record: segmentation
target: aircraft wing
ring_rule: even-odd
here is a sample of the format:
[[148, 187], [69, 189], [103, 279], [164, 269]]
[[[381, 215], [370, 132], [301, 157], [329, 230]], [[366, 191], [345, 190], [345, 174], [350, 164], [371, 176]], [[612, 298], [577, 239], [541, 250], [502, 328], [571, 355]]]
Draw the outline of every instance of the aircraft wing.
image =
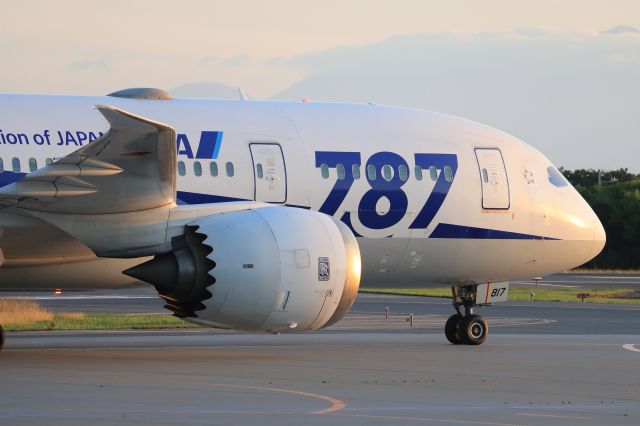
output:
[[4, 204], [27, 209], [54, 213], [101, 214], [132, 212], [156, 208], [175, 202], [176, 162], [176, 131], [171, 127], [127, 112], [115, 107], [100, 105], [95, 107], [110, 123], [110, 130], [98, 140], [56, 161], [52, 164], [28, 174], [21, 180], [0, 189], [0, 201]]

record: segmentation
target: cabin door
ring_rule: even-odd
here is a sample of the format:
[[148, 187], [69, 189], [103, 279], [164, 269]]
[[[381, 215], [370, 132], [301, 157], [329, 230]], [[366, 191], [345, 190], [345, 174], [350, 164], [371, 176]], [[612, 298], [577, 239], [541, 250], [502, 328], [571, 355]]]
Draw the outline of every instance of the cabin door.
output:
[[482, 209], [509, 209], [510, 205], [510, 193], [508, 179], [503, 157], [499, 149], [491, 148], [476, 148], [475, 152], [479, 168], [482, 191]]
[[272, 203], [285, 203], [287, 196], [287, 180], [285, 163], [281, 145], [273, 143], [252, 143], [249, 145], [253, 163], [254, 179], [254, 200]]

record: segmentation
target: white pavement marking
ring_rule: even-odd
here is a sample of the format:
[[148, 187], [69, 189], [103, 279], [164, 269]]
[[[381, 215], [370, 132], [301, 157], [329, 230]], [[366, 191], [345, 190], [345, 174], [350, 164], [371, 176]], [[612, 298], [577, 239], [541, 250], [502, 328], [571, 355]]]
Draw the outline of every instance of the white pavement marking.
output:
[[528, 285], [544, 286], [551, 287], [572, 288], [579, 288], [582, 286], [572, 285], [563, 285], [559, 284], [543, 283], [536, 284], [532, 281], [515, 281], [511, 284]]
[[548, 417], [547, 418], [569, 419], [585, 420], [589, 420], [593, 418], [590, 417], [576, 416], [561, 415], [547, 414], [521, 413], [516, 413], [516, 415], [523, 416]]
[[[408, 313], [404, 314], [395, 313], [395, 315], [386, 319], [381, 315], [366, 315], [350, 314], [331, 328], [335, 330], [349, 330], [372, 329], [380, 330], [403, 329], [407, 329], [411, 328], [407, 320]], [[546, 319], [524, 318], [514, 318], [492, 317], [489, 320], [490, 326], [494, 327], [509, 326], [536, 325], [548, 324], [556, 322], [555, 320]], [[437, 328], [441, 327], [445, 323], [448, 316], [444, 315], [420, 315], [415, 317], [413, 329]]]
[[640, 283], [640, 276], [580, 276], [581, 279], [604, 279], [623, 280], [638, 280]]
[[624, 344], [622, 347], [627, 350], [634, 352], [639, 352], [640, 354], [640, 349], [636, 348], [634, 344]]
[[[536, 308], [556, 308], [564, 310], [569, 309], [580, 309], [603, 310], [628, 311], [640, 311], [640, 306], [634, 307], [638, 305], [629, 305], [617, 304], [612, 307], [607, 307], [596, 303], [594, 307], [592, 303], [588, 303], [560, 302], [535, 302], [528, 304], [517, 304], [514, 302], [509, 304], [505, 304], [504, 306], [511, 307]], [[586, 306], [591, 305], [593, 306]]]
[[580, 288], [580, 286], [569, 285], [551, 284], [545, 283], [541, 283], [537, 285], [540, 286], [552, 287], [569, 288]]

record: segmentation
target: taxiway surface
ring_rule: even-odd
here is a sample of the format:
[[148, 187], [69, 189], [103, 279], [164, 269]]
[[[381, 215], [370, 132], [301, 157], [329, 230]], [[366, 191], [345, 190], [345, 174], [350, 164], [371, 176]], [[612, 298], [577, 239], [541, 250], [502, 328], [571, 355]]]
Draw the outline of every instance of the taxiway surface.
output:
[[[451, 346], [442, 335], [442, 326], [452, 309], [447, 300], [400, 296], [360, 295], [351, 313], [336, 326], [320, 332], [283, 335], [259, 335], [201, 329], [195, 330], [9, 333], [5, 351], [0, 354], [0, 424], [94, 424], [301, 425], [467, 424], [471, 425], [640, 424], [640, 305], [614, 305], [511, 302], [480, 311], [488, 318], [491, 334], [486, 344], [478, 347]], [[39, 300], [52, 309], [73, 311], [162, 312], [161, 303], [141, 288], [113, 294], [70, 294], [62, 298]], [[405, 321], [409, 313], [417, 315], [413, 328]], [[384, 308], [389, 307], [391, 317], [385, 319]]]

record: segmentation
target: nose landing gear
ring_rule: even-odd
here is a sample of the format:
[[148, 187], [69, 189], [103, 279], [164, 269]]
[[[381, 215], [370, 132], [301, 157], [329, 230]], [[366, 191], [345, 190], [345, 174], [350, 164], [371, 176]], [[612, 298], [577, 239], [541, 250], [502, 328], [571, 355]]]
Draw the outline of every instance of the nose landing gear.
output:
[[[481, 316], [474, 314], [474, 308], [476, 305], [477, 289], [477, 285], [470, 285], [463, 287], [452, 286], [453, 300], [453, 305], [457, 312], [448, 319], [445, 325], [445, 335], [449, 342], [453, 344], [480, 345], [485, 341], [488, 335], [488, 326], [486, 320]], [[461, 311], [461, 307], [464, 307], [464, 315]]]

